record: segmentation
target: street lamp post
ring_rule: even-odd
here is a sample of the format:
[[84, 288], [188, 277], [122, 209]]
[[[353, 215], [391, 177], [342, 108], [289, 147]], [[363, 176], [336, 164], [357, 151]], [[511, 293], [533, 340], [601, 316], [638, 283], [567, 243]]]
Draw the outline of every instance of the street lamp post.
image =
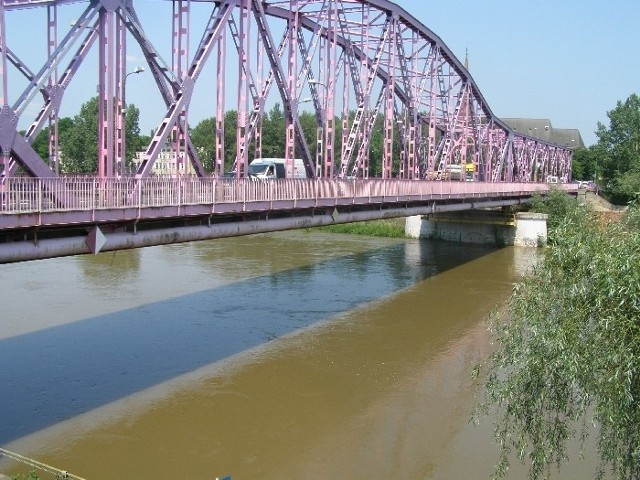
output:
[[121, 160], [125, 165], [121, 165], [119, 169], [119, 173], [122, 173], [126, 165], [126, 111], [127, 107], [126, 100], [126, 82], [128, 77], [133, 74], [137, 74], [141, 73], [145, 71], [143, 67], [138, 66], [132, 71], [126, 74], [123, 80], [122, 93], [122, 134], [121, 132], [122, 138], [121, 140], [122, 144], [122, 158]]
[[326, 88], [326, 85], [322, 82], [318, 80], [312, 79], [308, 81], [309, 84], [314, 85], [320, 85]]
[[141, 73], [145, 71], [143, 67], [138, 66], [132, 71], [126, 74], [124, 79], [123, 82], [123, 96], [122, 100], [123, 106], [123, 110], [127, 111], [126, 110], [126, 83], [127, 79], [130, 75], [135, 74]]

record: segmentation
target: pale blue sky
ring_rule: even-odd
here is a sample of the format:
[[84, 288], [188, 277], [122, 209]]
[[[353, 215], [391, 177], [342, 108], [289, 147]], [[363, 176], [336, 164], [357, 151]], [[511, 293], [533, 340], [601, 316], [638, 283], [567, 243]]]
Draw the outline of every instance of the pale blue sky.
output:
[[[596, 142], [597, 121], [607, 123], [606, 112], [614, 108], [617, 101], [626, 99], [631, 93], [640, 93], [640, 1], [634, 0], [539, 0], [532, 2], [513, 0], [449, 0], [445, 2], [429, 0], [398, 0], [397, 3], [440, 37], [462, 62], [468, 49], [471, 73], [494, 113], [500, 117], [548, 118], [557, 128], [579, 128], [587, 146]], [[7, 43], [34, 71], [38, 70], [46, 51], [45, 9], [32, 9], [27, 12], [7, 12]], [[141, 107], [141, 129], [146, 133], [157, 126], [165, 112], [149, 72], [128, 77], [127, 100]], [[162, 8], [158, 8], [158, 0], [134, 0], [145, 29], [167, 62], [171, 61], [170, 51], [171, 11], [170, 2], [162, 2]], [[84, 64], [72, 86], [64, 96], [62, 116], [71, 116], [78, 112], [79, 105], [96, 93], [95, 59]], [[195, 126], [201, 119], [214, 115], [214, 102], [195, 100], [190, 111], [190, 125]], [[64, 28], [79, 15], [79, 5], [59, 9], [60, 23]], [[144, 63], [130, 40], [128, 71]], [[193, 30], [200, 32], [207, 15], [197, 13], [200, 6], [193, 4], [192, 22], [200, 25]], [[10, 96], [12, 103], [21, 92], [20, 84], [12, 82]], [[20, 122], [23, 129], [26, 119], [32, 120], [39, 106], [35, 104]], [[196, 88], [206, 90], [204, 77]], [[199, 33], [192, 36], [192, 42], [199, 41]], [[212, 63], [207, 74], [214, 77]]]
[[457, 0], [442, 2], [415, 0], [398, 0], [397, 3], [440, 37], [460, 60], [464, 60], [465, 48], [469, 53], [470, 72], [495, 114], [501, 117], [549, 118], [556, 128], [579, 128], [587, 146], [597, 141], [594, 132], [599, 121], [608, 125], [606, 113], [614, 108], [618, 100], [623, 100], [633, 93], [640, 93], [640, 0], [537, 0], [533, 1], [511, 0]]

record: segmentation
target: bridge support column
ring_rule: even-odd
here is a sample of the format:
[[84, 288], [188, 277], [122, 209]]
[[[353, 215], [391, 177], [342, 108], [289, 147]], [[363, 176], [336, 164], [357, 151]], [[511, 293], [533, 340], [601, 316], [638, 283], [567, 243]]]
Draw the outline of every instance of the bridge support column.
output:
[[534, 247], [546, 245], [547, 239], [547, 215], [535, 213], [522, 212], [510, 217], [489, 215], [493, 212], [477, 212], [471, 215], [467, 212], [455, 214], [436, 214], [407, 217], [405, 225], [405, 234], [411, 238], [421, 238], [464, 243], [494, 244], [500, 246], [508, 245]]
[[536, 247], [546, 245], [547, 241], [547, 221], [548, 215], [540, 213], [521, 212], [516, 214], [516, 227], [514, 243], [515, 246], [521, 246]]
[[587, 201], [586, 196], [586, 192], [587, 192], [586, 188], [579, 188], [577, 194], [577, 201], [579, 205], [586, 205]]

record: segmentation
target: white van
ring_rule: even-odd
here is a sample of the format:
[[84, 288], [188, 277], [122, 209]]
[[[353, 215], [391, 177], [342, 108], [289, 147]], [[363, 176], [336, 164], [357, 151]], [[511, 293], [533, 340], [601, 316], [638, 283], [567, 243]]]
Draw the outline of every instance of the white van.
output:
[[[250, 178], [265, 179], [286, 178], [285, 158], [257, 158], [250, 162], [248, 172]], [[294, 168], [293, 175], [289, 178], [307, 178], [306, 171], [302, 159], [294, 159]]]

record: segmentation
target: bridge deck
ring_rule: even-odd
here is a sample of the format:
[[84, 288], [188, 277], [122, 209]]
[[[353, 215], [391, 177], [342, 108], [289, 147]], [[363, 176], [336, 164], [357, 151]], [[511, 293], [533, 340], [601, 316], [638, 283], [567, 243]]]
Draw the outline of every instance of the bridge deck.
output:
[[[529, 202], [534, 192], [547, 193], [552, 186], [538, 183], [494, 183], [454, 181], [311, 179], [261, 181], [187, 177], [178, 179], [152, 177], [141, 179], [60, 178], [56, 179], [9, 179], [0, 195], [0, 263], [192, 241], [358, 221], [505, 206]], [[569, 191], [575, 190], [573, 185], [556, 185]]]
[[186, 177], [180, 179], [154, 177], [142, 179], [98, 179], [68, 178], [46, 179], [21, 178], [11, 179], [1, 195], [0, 214], [0, 230], [11, 230], [36, 227], [93, 224], [187, 217], [232, 215], [256, 212], [269, 212], [347, 207], [393, 206], [433, 201], [438, 202], [531, 196], [535, 192], [547, 192], [550, 185], [531, 183], [508, 183], [396, 180], [351, 180], [307, 179], [260, 181]]

